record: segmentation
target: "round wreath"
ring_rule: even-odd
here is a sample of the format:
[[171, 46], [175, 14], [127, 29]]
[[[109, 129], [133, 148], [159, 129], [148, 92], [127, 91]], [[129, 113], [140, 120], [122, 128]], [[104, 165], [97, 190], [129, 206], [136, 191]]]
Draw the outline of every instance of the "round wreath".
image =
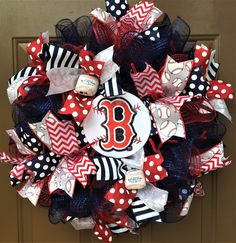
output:
[[50, 44], [47, 32], [41, 33], [38, 39], [29, 43], [26, 49], [31, 60], [30, 64], [10, 78], [7, 91], [9, 100], [13, 107], [14, 128], [6, 131], [10, 137], [10, 157], [2, 151], [0, 161], [12, 164], [10, 179], [12, 186], [18, 186], [18, 192], [22, 197], [27, 198], [36, 206], [38, 204], [49, 208], [49, 218], [52, 223], [69, 222], [77, 229], [93, 229], [96, 236], [106, 242], [112, 242], [112, 233], [134, 232], [146, 222], [153, 220], [157, 222], [177, 222], [186, 216], [194, 195], [204, 195], [199, 178], [207, 173], [231, 163], [224, 155], [222, 139], [226, 129], [219, 119], [219, 113], [231, 119], [224, 99], [234, 99], [234, 92], [230, 84], [216, 79], [219, 64], [215, 60], [215, 51], [203, 45], [188, 42], [190, 28], [179, 16], [171, 23], [168, 16], [156, 7], [153, 2], [139, 2], [130, 9], [126, 0], [106, 0], [107, 11], [98, 8], [73, 22], [68, 19], [61, 20], [56, 24], [57, 41]]

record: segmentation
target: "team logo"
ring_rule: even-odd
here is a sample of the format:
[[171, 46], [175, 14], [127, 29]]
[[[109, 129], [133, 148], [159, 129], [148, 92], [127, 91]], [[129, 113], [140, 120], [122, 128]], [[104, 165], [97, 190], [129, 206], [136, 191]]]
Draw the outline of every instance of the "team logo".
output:
[[135, 153], [144, 146], [149, 136], [151, 127], [149, 112], [141, 100], [129, 93], [114, 97], [107, 97], [99, 96], [93, 100], [92, 108], [84, 121], [83, 125], [86, 137], [96, 151], [103, 155], [118, 158], [127, 157]]
[[106, 151], [110, 151], [112, 150], [121, 151], [129, 148], [137, 134], [136, 133], [133, 126], [133, 121], [135, 116], [135, 112], [130, 105], [125, 99], [121, 98], [110, 100], [106, 99], [102, 99], [98, 104], [98, 109], [105, 114], [106, 120], [102, 125], [106, 130], [106, 137], [105, 141], [101, 140], [99, 145]]

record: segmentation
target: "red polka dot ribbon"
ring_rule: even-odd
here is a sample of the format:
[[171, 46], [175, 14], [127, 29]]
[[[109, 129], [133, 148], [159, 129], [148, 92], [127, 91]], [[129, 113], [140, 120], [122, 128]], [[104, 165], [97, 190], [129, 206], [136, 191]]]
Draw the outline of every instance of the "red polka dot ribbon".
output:
[[32, 41], [28, 44], [27, 48], [27, 52], [29, 56], [37, 70], [37, 74], [38, 72], [40, 74], [45, 73], [44, 68], [45, 68], [45, 64], [40, 57], [40, 53], [41, 55], [43, 50], [43, 46], [46, 42], [45, 40], [46, 38], [43, 38], [43, 34], [47, 37], [47, 33], [43, 33], [42, 35], [42, 32], [36, 41]]
[[133, 200], [136, 196], [137, 192], [136, 190], [127, 190], [125, 187], [125, 185], [124, 180], [119, 180], [118, 182], [114, 184], [112, 188], [109, 190], [105, 196], [105, 199], [114, 204], [113, 207], [114, 210], [119, 212], [122, 211], [126, 210], [131, 204]]
[[31, 76], [26, 79], [20, 86], [17, 91], [18, 91], [22, 98], [25, 98], [27, 96], [31, 86], [37, 85], [41, 85], [45, 84], [46, 80], [47, 80], [47, 76], [45, 75], [34, 75], [36, 76]]
[[155, 182], [163, 179], [168, 176], [167, 172], [164, 167], [161, 166], [164, 160], [160, 152], [159, 153], [145, 157], [144, 168], [144, 172], [146, 177], [146, 181], [149, 182]]
[[105, 63], [101, 61], [94, 61], [93, 58], [94, 54], [87, 50], [86, 51], [86, 46], [85, 48], [81, 50], [79, 57], [80, 65], [85, 71], [87, 74], [92, 75], [96, 75], [94, 76], [100, 77], [102, 72], [103, 66], [104, 68]]
[[99, 219], [96, 223], [94, 230], [94, 235], [96, 235], [99, 240], [103, 240], [105, 243], [109, 243], [112, 242], [112, 233], [105, 221], [104, 221], [101, 219]]
[[[47, 37], [47, 33], [41, 33], [37, 40], [36, 41], [32, 41], [28, 44], [27, 48], [27, 52], [29, 56], [32, 61], [33, 66], [35, 66], [38, 75], [28, 77], [21, 85], [18, 89], [18, 91], [24, 99], [27, 95], [29, 91], [31, 86], [36, 85], [43, 85], [47, 79], [46, 73], [44, 69], [45, 69], [45, 64], [41, 58], [40, 59], [40, 54], [42, 54], [43, 48], [43, 46], [46, 42]], [[43, 38], [43, 35], [45, 35], [45, 38]]]
[[218, 80], [213, 80], [211, 81], [210, 82], [210, 86], [211, 86], [207, 93], [207, 97], [209, 98], [226, 99], [233, 99], [235, 95], [234, 92], [234, 91], [230, 84], [224, 81]]
[[202, 43], [201, 47], [200, 45], [196, 45], [195, 51], [194, 54], [194, 59], [193, 68], [199, 67], [202, 66], [202, 70], [203, 76], [206, 74], [206, 70], [208, 66], [211, 53], [211, 49], [209, 49], [204, 45]]
[[67, 97], [63, 107], [59, 110], [59, 112], [60, 114], [69, 115], [67, 114], [72, 115], [72, 116], [79, 126], [84, 119], [87, 115], [90, 109], [91, 109], [93, 98], [86, 97], [82, 97], [75, 91], [71, 91]]

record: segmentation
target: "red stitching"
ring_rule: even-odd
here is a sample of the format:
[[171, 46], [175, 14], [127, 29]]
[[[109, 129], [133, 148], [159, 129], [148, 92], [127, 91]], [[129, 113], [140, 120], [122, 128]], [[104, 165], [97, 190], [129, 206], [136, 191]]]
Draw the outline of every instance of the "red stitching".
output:
[[107, 136], [105, 135], [101, 135], [100, 137], [96, 137], [93, 141], [93, 142], [96, 146], [100, 140], [106, 140]]
[[101, 115], [105, 114], [105, 111], [104, 110], [100, 110], [96, 107], [94, 107], [92, 108], [93, 112], [94, 112]]
[[136, 111], [140, 111], [141, 110], [141, 106], [139, 104], [135, 104], [137, 105], [134, 105], [133, 109]]

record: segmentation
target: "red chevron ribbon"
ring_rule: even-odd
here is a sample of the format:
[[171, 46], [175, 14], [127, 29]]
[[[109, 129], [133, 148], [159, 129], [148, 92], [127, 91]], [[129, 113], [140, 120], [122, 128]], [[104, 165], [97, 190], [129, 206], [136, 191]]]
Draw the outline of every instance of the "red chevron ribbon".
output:
[[154, 3], [152, 2], [141, 2], [141, 1], [135, 5], [133, 6], [135, 7], [131, 8], [123, 18], [120, 19], [123, 20], [127, 18], [131, 18], [135, 19], [136, 23], [140, 26], [140, 29], [142, 25], [145, 20], [153, 7], [154, 7]]
[[[222, 168], [230, 164], [232, 162], [231, 161], [224, 157], [224, 155], [223, 142], [220, 143], [212, 148], [208, 151], [192, 158], [190, 170], [193, 172], [199, 172], [197, 171], [204, 173], [219, 169], [220, 168]], [[196, 160], [197, 162], [197, 163], [195, 162]], [[199, 174], [197, 173], [196, 173], [194, 174]]]
[[67, 168], [83, 186], [84, 187], [86, 187], [88, 180], [87, 176], [91, 174], [96, 174], [97, 169], [93, 162], [90, 160], [87, 153], [84, 153], [84, 155], [73, 156], [69, 156], [67, 160]]
[[141, 98], [154, 92], [160, 94], [162, 94], [163, 93], [161, 81], [159, 76], [156, 70], [152, 68], [149, 64], [146, 64], [146, 67], [144, 71], [142, 72], [138, 72], [131, 74], [131, 76], [134, 82], [138, 93], [140, 97]]
[[25, 164], [24, 163], [20, 163], [22, 164], [19, 164], [13, 167], [13, 168], [10, 172], [11, 176], [12, 175], [19, 180], [22, 180], [24, 173], [24, 172], [26, 168]]
[[160, 101], [163, 101], [164, 103], [166, 102], [170, 104], [174, 105], [177, 110], [180, 110], [181, 106], [182, 107], [186, 100], [187, 100], [191, 97], [187, 95], [185, 96], [173, 96], [161, 99]]
[[79, 147], [78, 142], [76, 138], [75, 129], [73, 122], [69, 121], [63, 122], [64, 121], [60, 121], [51, 113], [50, 112], [49, 117], [46, 121], [46, 123], [51, 142], [51, 149], [54, 153], [63, 155], [67, 155], [78, 152], [79, 151]]
[[0, 152], [0, 161], [4, 163], [13, 164], [18, 164], [24, 161], [23, 159], [19, 158], [20, 159], [16, 158], [15, 158], [6, 154], [5, 152]]

